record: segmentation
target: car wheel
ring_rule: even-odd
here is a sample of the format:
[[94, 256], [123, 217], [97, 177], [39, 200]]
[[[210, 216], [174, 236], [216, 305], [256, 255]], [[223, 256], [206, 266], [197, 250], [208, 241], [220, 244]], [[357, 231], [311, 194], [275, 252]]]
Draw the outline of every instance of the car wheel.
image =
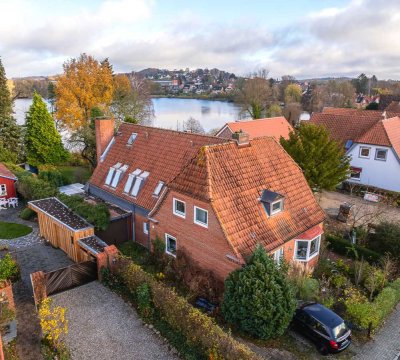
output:
[[328, 355], [329, 353], [328, 349], [327, 348], [326, 344], [323, 343], [319, 344], [318, 349], [318, 351], [319, 351], [321, 355]]

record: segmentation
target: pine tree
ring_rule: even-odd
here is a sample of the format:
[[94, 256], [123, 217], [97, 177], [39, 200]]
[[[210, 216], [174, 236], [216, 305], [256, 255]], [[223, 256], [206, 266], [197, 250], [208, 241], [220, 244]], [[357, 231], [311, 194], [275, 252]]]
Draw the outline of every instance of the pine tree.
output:
[[46, 105], [41, 96], [35, 92], [33, 98], [33, 102], [27, 114], [26, 119], [25, 149], [28, 163], [36, 166], [42, 164], [56, 164], [64, 161], [67, 157], [67, 153], [63, 146], [61, 137], [56, 128], [54, 120], [49, 113]]
[[350, 160], [345, 154], [343, 147], [338, 143], [330, 138], [328, 131], [324, 127], [311, 124], [302, 124], [299, 128], [290, 134], [288, 140], [281, 138], [280, 143], [302, 169], [305, 177], [311, 188], [318, 190], [324, 189], [328, 190], [332, 190], [339, 184], [347, 179], [349, 171]]
[[4, 68], [0, 58], [0, 153], [1, 151], [0, 161], [6, 161], [15, 162], [19, 159], [21, 160], [23, 156], [22, 151], [22, 131], [21, 127], [17, 125], [16, 121], [12, 116], [12, 99], [7, 84], [7, 80]]
[[225, 281], [225, 288], [224, 297], [222, 305], [222, 311], [225, 318], [228, 322], [236, 326], [242, 331], [246, 332], [258, 338], [265, 339], [282, 335], [287, 328], [291, 320], [294, 313], [296, 304], [291, 286], [287, 281], [283, 270], [276, 265], [272, 258], [270, 258], [262, 246], [258, 246], [246, 266], [231, 273]]
[[13, 110], [12, 107], [12, 102], [11, 95], [9, 89], [7, 85], [7, 80], [4, 67], [3, 67], [1, 59], [0, 60], [0, 118], [7, 118], [11, 116]]

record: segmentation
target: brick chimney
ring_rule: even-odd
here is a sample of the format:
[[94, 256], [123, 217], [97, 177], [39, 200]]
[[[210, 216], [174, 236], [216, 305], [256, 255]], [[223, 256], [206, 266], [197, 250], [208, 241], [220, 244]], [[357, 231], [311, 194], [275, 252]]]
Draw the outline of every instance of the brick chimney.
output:
[[244, 132], [241, 130], [232, 134], [232, 139], [234, 139], [237, 143], [238, 146], [244, 146], [249, 145], [249, 134]]
[[98, 163], [102, 154], [113, 137], [115, 129], [115, 120], [111, 118], [96, 118], [95, 121], [96, 148], [96, 154]]

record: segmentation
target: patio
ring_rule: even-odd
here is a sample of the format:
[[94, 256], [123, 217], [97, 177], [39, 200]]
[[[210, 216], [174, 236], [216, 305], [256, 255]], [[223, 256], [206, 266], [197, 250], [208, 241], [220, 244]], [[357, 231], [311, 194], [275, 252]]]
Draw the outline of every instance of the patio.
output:
[[12, 197], [7, 199], [5, 198], [0, 198], [0, 211], [5, 210], [6, 210], [11, 207], [15, 209], [17, 206], [18, 208], [18, 198], [16, 197]]

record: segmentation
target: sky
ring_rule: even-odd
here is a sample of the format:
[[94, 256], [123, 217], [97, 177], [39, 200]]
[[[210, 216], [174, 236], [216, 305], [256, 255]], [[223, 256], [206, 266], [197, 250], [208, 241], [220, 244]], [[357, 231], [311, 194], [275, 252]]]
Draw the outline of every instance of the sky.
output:
[[297, 78], [355, 76], [363, 72], [369, 75], [375, 74], [380, 79], [400, 79], [400, 0], [175, 0], [0, 0], [0, 55], [8, 77], [19, 77], [33, 75], [51, 75], [61, 73], [64, 62], [84, 52], [100, 60], [108, 57], [116, 72], [136, 71], [149, 67], [172, 69], [189, 68], [216, 68], [244, 75], [262, 68], [268, 69], [270, 76], [277, 78], [283, 75], [291, 75]]

